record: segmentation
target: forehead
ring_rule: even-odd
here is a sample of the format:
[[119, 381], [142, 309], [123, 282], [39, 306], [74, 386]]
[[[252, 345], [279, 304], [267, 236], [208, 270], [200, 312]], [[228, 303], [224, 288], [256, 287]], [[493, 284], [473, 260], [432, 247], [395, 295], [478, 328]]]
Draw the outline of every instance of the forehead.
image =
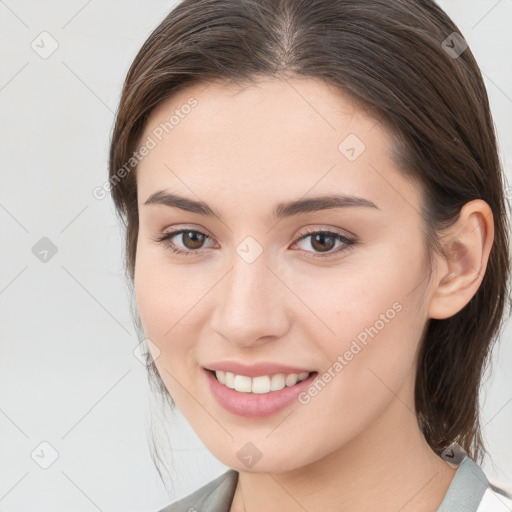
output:
[[[329, 148], [345, 133], [352, 129], [362, 138], [370, 138], [365, 132], [370, 132], [379, 123], [338, 89], [322, 81], [310, 78], [296, 78], [284, 80], [263, 77], [255, 83], [240, 85], [218, 81], [195, 84], [179, 91], [159, 104], [151, 114], [145, 130], [146, 134], [172, 120], [172, 138], [179, 142], [181, 133], [193, 130], [195, 135], [217, 139], [221, 134], [226, 143], [248, 141], [251, 147], [258, 147], [258, 142], [274, 148], [281, 147], [286, 150], [289, 143], [294, 140], [301, 143], [311, 141], [311, 145], [317, 147], [320, 138], [325, 140], [320, 149]], [[381, 138], [387, 139], [385, 131], [382, 127], [374, 131], [372, 143]], [[391, 141], [382, 140], [382, 149]], [[165, 135], [171, 135], [169, 127]]]
[[284, 198], [300, 197], [308, 193], [338, 192], [366, 197], [372, 200], [391, 204], [398, 194], [414, 194], [409, 182], [397, 172], [392, 155], [393, 146], [391, 135], [384, 126], [351, 101], [336, 88], [319, 80], [295, 78], [286, 80], [263, 79], [254, 84], [239, 86], [222, 82], [199, 83], [183, 89], [160, 104], [149, 117], [141, 142], [152, 139], [155, 145], [141, 161], [137, 171], [137, 182], [141, 203], [158, 188], [211, 196], [217, 191], [224, 198], [232, 191], [231, 200], [239, 203], [269, 201], [278, 202]]

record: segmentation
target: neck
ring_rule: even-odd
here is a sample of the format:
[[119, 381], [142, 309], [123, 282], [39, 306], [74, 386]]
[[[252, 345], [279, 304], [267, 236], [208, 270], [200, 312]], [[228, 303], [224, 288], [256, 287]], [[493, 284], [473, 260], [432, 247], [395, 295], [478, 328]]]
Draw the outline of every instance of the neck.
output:
[[437, 509], [443, 499], [456, 471], [434, 453], [427, 443], [418, 425], [415, 413], [400, 398], [395, 397], [383, 414], [374, 421], [369, 428], [324, 458], [313, 463], [288, 472], [273, 472], [258, 473], [240, 472], [238, 482], [230, 512], [255, 512], [261, 510], [268, 512], [305, 512], [323, 512], [331, 510], [347, 512], [364, 512], [377, 509], [381, 512], [431, 512]]

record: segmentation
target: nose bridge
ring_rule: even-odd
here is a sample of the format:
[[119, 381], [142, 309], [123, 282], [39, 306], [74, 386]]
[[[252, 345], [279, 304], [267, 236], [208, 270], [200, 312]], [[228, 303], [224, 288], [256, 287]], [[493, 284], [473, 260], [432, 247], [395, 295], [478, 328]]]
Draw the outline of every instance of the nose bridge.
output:
[[283, 293], [283, 285], [271, 270], [267, 267], [270, 263], [264, 252], [258, 249], [251, 240], [246, 243], [242, 242], [236, 249], [237, 254], [233, 255], [231, 268], [219, 290], [219, 299], [216, 303], [214, 318], [212, 321], [214, 330], [233, 343], [241, 345], [249, 345], [253, 344], [263, 337], [278, 337], [282, 335], [287, 327]]

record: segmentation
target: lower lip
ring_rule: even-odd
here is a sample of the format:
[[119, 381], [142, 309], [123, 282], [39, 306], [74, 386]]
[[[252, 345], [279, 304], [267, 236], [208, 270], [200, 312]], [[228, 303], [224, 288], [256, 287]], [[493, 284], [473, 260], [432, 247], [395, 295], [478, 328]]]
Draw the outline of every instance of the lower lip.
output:
[[230, 413], [246, 417], [265, 417], [277, 413], [293, 403], [301, 392], [305, 391], [315, 378], [318, 372], [311, 373], [306, 379], [292, 386], [288, 386], [278, 391], [274, 391], [264, 394], [239, 392], [220, 383], [212, 372], [205, 369], [211, 391], [220, 404]]

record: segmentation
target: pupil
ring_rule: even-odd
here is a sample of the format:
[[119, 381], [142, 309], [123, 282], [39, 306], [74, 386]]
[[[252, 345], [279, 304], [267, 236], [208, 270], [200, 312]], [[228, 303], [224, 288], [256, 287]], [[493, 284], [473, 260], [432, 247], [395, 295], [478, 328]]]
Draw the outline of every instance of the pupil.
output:
[[[328, 235], [329, 234], [319, 234], [315, 235], [312, 242], [313, 246], [316, 250], [325, 251], [332, 249], [332, 247], [328, 247], [327, 248], [323, 245], [321, 244], [325, 244], [326, 239], [331, 241], [331, 246], [334, 239], [333, 237]], [[319, 242], [320, 241], [321, 246], [317, 247], [315, 246], [318, 239]]]
[[[196, 249], [201, 247], [204, 236], [198, 232], [190, 231], [183, 234], [187, 236], [185, 237], [184, 242], [187, 237], [191, 239], [192, 239], [192, 247], [188, 248]], [[189, 244], [184, 244], [187, 245]]]

